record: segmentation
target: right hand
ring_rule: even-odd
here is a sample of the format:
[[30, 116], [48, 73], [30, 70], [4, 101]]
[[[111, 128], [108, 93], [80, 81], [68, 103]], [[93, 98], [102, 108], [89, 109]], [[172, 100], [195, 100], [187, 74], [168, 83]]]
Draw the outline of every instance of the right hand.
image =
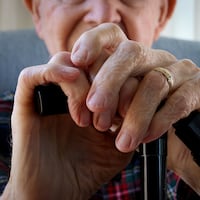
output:
[[[91, 115], [90, 111], [86, 107], [85, 100], [89, 86], [87, 79], [82, 71], [74, 67], [70, 61], [70, 55], [64, 52], [54, 56], [48, 64], [24, 69], [19, 77], [15, 96], [12, 120], [13, 152], [10, 179], [2, 198], [12, 200], [16, 199], [25, 200], [41, 200], [46, 199], [50, 200], [81, 199], [87, 199], [105, 183], [109, 181], [114, 176], [125, 167], [132, 157], [132, 153], [123, 153], [118, 151], [115, 146], [115, 142], [116, 134], [108, 132], [103, 134], [99, 132], [89, 124]], [[39, 116], [34, 109], [33, 94], [35, 86], [43, 84], [47, 84], [50, 82], [60, 85], [63, 90], [68, 97], [68, 103], [71, 115]], [[88, 117], [86, 120], [81, 117], [81, 113]], [[74, 120], [70, 117], [74, 117]]]

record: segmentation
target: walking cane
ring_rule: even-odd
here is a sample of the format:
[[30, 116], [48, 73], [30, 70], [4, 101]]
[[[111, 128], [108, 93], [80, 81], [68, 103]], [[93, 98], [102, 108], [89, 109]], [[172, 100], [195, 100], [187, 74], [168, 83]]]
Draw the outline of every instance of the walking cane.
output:
[[165, 200], [166, 198], [166, 167], [167, 145], [167, 136], [165, 133], [162, 137], [152, 142], [145, 144], [141, 144], [139, 148], [140, 153], [141, 157], [141, 186], [142, 184], [141, 191], [141, 200]]
[[[152, 142], [145, 144], [141, 144], [139, 148], [141, 156], [141, 177], [142, 185], [141, 196], [141, 200], [166, 200], [166, 167], [167, 145], [167, 134], [164, 134], [162, 137]], [[180, 120], [172, 126], [175, 128], [175, 133], [191, 151], [194, 160], [200, 167], [200, 147], [199, 149], [200, 143], [200, 112], [194, 111], [186, 118]]]

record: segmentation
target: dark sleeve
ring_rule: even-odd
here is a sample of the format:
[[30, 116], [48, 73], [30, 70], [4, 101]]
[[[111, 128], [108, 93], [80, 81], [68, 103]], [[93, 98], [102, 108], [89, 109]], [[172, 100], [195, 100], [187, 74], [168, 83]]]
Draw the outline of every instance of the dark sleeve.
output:
[[0, 195], [2, 194], [4, 190], [9, 178], [10, 168], [7, 163], [8, 162], [3, 161], [3, 159], [1, 156], [0, 161]]
[[0, 96], [0, 195], [1, 195], [8, 181], [10, 173], [10, 169], [11, 149], [11, 124], [10, 122], [13, 104], [13, 94], [6, 92], [6, 93]]
[[180, 180], [178, 185], [177, 192], [177, 200], [200, 200], [200, 196], [189, 187], [184, 181]]

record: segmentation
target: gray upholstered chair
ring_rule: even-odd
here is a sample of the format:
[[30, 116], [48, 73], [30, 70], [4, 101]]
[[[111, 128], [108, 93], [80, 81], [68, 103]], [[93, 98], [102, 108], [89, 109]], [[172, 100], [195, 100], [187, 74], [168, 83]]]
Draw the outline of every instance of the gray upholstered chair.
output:
[[[43, 42], [36, 35], [34, 30], [21, 30], [19, 31], [14, 31], [0, 32], [0, 94], [7, 90], [14, 91], [19, 73], [24, 67], [45, 63], [49, 60], [49, 55], [47, 50]], [[200, 67], [200, 42], [196, 42], [180, 40], [168, 38], [161, 38], [154, 44], [154, 48], [158, 48], [170, 51], [172, 53], [179, 58], [188, 58], [192, 60]]]

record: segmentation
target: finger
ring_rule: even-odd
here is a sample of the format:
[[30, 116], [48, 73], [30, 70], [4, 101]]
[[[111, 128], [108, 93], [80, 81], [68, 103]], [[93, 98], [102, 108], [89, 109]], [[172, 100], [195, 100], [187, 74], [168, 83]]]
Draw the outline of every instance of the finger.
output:
[[127, 38], [123, 31], [120, 28], [120, 27], [115, 24], [111, 23], [104, 23], [88, 31], [81, 35], [81, 36], [74, 45], [72, 50], [71, 59], [73, 63], [77, 66], [87, 67], [91, 64], [98, 58], [102, 51], [106, 50], [108, 52], [113, 52], [122, 41], [127, 40]]
[[[89, 84], [86, 76], [84, 72], [80, 70], [80, 74], [79, 78], [72, 82], [63, 82], [59, 83], [61, 87], [65, 93], [68, 97], [68, 105], [70, 113], [73, 119], [78, 125], [83, 127], [88, 126], [91, 122], [91, 114], [86, 105], [86, 99], [89, 88]], [[74, 66], [70, 58], [70, 53], [66, 52], [61, 52], [57, 54], [50, 60], [50, 63], [58, 63], [58, 64]]]
[[[106, 112], [111, 114], [115, 108], [114, 109], [115, 103], [112, 103], [118, 101], [121, 89], [129, 76], [134, 76], [142, 75], [155, 66], [160, 66], [157, 64], [161, 64], [160, 58], [162, 54], [167, 54], [164, 56], [166, 60], [161, 63], [166, 64], [172, 62], [173, 59], [166, 53], [162, 52], [156, 52], [154, 56], [153, 55], [152, 51], [141, 46], [137, 43], [129, 41], [130, 42], [122, 42], [119, 46], [117, 50], [107, 59], [99, 71], [94, 80], [90, 89], [89, 93], [87, 97], [87, 105], [90, 110], [95, 113], [102, 113]], [[155, 62], [152, 61], [152, 66], [148, 64], [151, 62], [144, 63], [151, 59], [149, 57], [155, 57]], [[135, 52], [135, 59], [130, 56]], [[141, 65], [143, 67], [134, 68]], [[143, 52], [146, 57], [144, 59]], [[109, 116], [109, 119], [112, 118], [112, 116]], [[128, 104], [128, 100], [127, 102], [126, 106]], [[145, 60], [145, 62], [142, 61]], [[103, 119], [103, 117], [100, 118]], [[107, 120], [107, 118], [104, 119]]]
[[[164, 129], [160, 124], [164, 123], [169, 120], [171, 124], [174, 119], [169, 114], [169, 119], [166, 119], [165, 115], [166, 113], [161, 116], [164, 108], [170, 113], [178, 112], [174, 106], [173, 107], [174, 103], [167, 103], [168, 99], [172, 92], [175, 94], [175, 90], [189, 80], [193, 79], [196, 77], [199, 70], [194, 64], [190, 62], [185, 60], [172, 65], [166, 68], [169, 70], [173, 80], [173, 84], [170, 88], [167, 80], [165, 76], [161, 73], [157, 71], [152, 71], [147, 74], [142, 81], [138, 89], [130, 106], [126, 116], [120, 132], [116, 141], [116, 144], [119, 149], [123, 151], [130, 151], [136, 148], [144, 139], [148, 134], [148, 140], [151, 140], [157, 138], [169, 129], [169, 124], [165, 124]], [[169, 107], [162, 107], [157, 113], [157, 109], [161, 101], [166, 98], [167, 97], [166, 105]], [[156, 128], [155, 135], [150, 134], [151, 130]], [[174, 99], [180, 100], [180, 98], [175, 97]], [[177, 116], [181, 117], [180, 111]]]
[[120, 116], [124, 118], [132, 101], [135, 94], [137, 90], [139, 82], [138, 78], [130, 77], [129, 77], [124, 84], [120, 90], [119, 99], [118, 110], [118, 114], [119, 112]]
[[166, 94], [168, 91], [167, 83], [163, 80], [157, 80], [157, 74], [151, 73], [154, 75], [146, 75], [140, 84], [131, 104], [124, 119], [121, 129], [117, 137], [116, 142], [116, 146], [120, 151], [125, 152], [129, 152], [135, 150], [141, 142], [146, 135], [149, 126], [152, 118], [157, 108], [160, 103], [161, 99], [164, 99]]
[[99, 71], [94, 80], [87, 98], [87, 105], [90, 110], [94, 112], [100, 110], [105, 110], [109, 109], [116, 96], [119, 92], [122, 86], [128, 78], [130, 76], [135, 77], [142, 76], [149, 71], [157, 66], [164, 66], [170, 64], [174, 62], [174, 57], [167, 52], [151, 50], [135, 42], [131, 41], [127, 41], [121, 43], [115, 52], [108, 58]]
[[80, 77], [76, 80], [73, 82], [64, 82], [60, 83], [60, 85], [64, 92], [68, 97], [68, 106], [71, 116], [76, 123], [78, 125], [82, 127], [86, 127], [90, 125], [91, 123], [91, 114], [86, 105], [86, 100], [89, 89], [89, 85], [88, 81], [83, 72], [80, 72]]
[[192, 162], [193, 164], [193, 160], [191, 152], [186, 146], [177, 136], [175, 133], [175, 131], [173, 128], [169, 130], [167, 136], [167, 169], [169, 169], [174, 171], [177, 173], [178, 173], [177, 169], [181, 169], [187, 163], [186, 160], [187, 159], [189, 159], [191, 164]]
[[[150, 141], [158, 135], [160, 135], [165, 132], [175, 123], [182, 118], [188, 117], [191, 112], [200, 108], [200, 93], [197, 93], [198, 89], [194, 89], [200, 83], [199, 78], [195, 80], [189, 81], [180, 87], [173, 95], [168, 98], [165, 104], [159, 112], [155, 114], [150, 127], [149, 130], [149, 137], [146, 138], [146, 141]], [[160, 121], [159, 119], [163, 118], [164, 116], [165, 120]], [[190, 89], [193, 88], [192, 90]]]
[[[89, 87], [87, 80], [83, 72], [74, 67], [70, 61], [69, 53], [61, 53], [52, 58], [48, 64], [35, 67], [31, 67], [23, 70], [19, 78], [19, 82], [18, 87], [20, 88], [15, 98], [24, 106], [25, 103], [29, 104], [29, 106], [25, 105], [27, 107], [32, 108], [33, 100], [33, 93], [35, 86], [43, 84], [54, 83], [60, 85], [64, 92], [68, 97], [68, 106], [72, 117], [77, 124], [81, 126], [87, 126], [90, 120], [90, 113], [86, 106], [85, 101]], [[24, 102], [20, 102], [24, 100], [20, 100], [20, 96], [26, 94], [25, 102]]]
[[115, 113], [117, 106], [117, 105], [116, 103], [114, 107], [113, 105], [112, 111], [111, 109], [107, 111], [103, 112], [101, 112], [93, 113], [93, 124], [95, 128], [99, 131], [108, 131], [108, 129], [110, 129], [113, 123], [113, 121], [116, 111]]
[[[171, 93], [166, 100], [164, 105], [161, 108], [155, 115], [152, 121], [148, 131], [150, 136], [146, 138], [146, 141], [150, 140], [156, 137], [156, 135], [160, 135], [167, 131], [172, 125], [180, 119], [186, 117], [194, 110], [199, 109], [200, 105], [200, 94], [198, 88], [200, 72], [199, 68], [192, 62], [188, 60], [182, 60], [173, 65], [169, 69], [174, 75], [174, 85], [172, 89], [171, 88]], [[159, 121], [163, 116], [166, 120]]]
[[[123, 81], [125, 81], [129, 75], [130, 70], [123, 69], [127, 72], [123, 77], [125, 78], [121, 80], [121, 83], [118, 79], [109, 81], [111, 73], [115, 78], [116, 73], [112, 73], [111, 69], [109, 74], [104, 73], [107, 69], [108, 65], [110, 69], [118, 63], [118, 66], [115, 71], [121, 72], [121, 67], [126, 64], [132, 67], [133, 63], [137, 63], [138, 60], [144, 60], [137, 57], [142, 58], [143, 48], [140, 44], [136, 45], [132, 43], [126, 46], [120, 44], [124, 42], [122, 41], [127, 41], [127, 38], [118, 26], [111, 24], [105, 24], [97, 27], [82, 35], [74, 46], [71, 57], [72, 61], [75, 65], [83, 66], [87, 68], [92, 62], [94, 62], [104, 49], [112, 53], [120, 46], [122, 47], [115, 55], [116, 60], [110, 58], [111, 62], [107, 62], [107, 66], [104, 66], [105, 70], [101, 69], [102, 73], [99, 74], [99, 80], [101, 83], [104, 90], [104, 83], [111, 86], [107, 89], [112, 90], [115, 84], [114, 91], [102, 92], [99, 89], [99, 84], [97, 87], [99, 91], [99, 96], [97, 93], [97, 103], [95, 98], [91, 101], [87, 104], [89, 109], [94, 112], [99, 112], [104, 113], [109, 107], [110, 111], [107, 113], [112, 113], [113, 108], [113, 104], [111, 105], [107, 102], [112, 102], [116, 101], [115, 88], [117, 92], [118, 92], [123, 84]], [[174, 57], [165, 53], [165, 62], [162, 62], [162, 64], [166, 64], [172, 60], [174, 60]], [[149, 57], [146, 58], [148, 63], [147, 66], [150, 65], [150, 60], [152, 63], [152, 67], [155, 63], [150, 59], [152, 57], [152, 53], [149, 53]], [[157, 52], [157, 57], [155, 57], [155, 60], [160, 60], [161, 55], [164, 54], [161, 51], [159, 55]], [[127, 46], [131, 46], [133, 48], [129, 48], [128, 54], [124, 55], [127, 50]], [[130, 59], [130, 55], [134, 54], [134, 59]], [[110, 99], [109, 100], [103, 97], [106, 96]], [[107, 103], [102, 102], [104, 98]], [[91, 105], [92, 102], [97, 105]], [[109, 83], [114, 80], [114, 83]], [[95, 74], [98, 73], [96, 69]], [[89, 95], [92, 96], [92, 94]]]
[[89, 81], [92, 83], [96, 75], [102, 66], [104, 62], [105, 62], [109, 55], [105, 52], [102, 52], [96, 60], [89, 66], [87, 70], [85, 70], [88, 76]]
[[[131, 77], [129, 77], [129, 78], [125, 83], [121, 89], [120, 93], [119, 94], [112, 102], [112, 106], [108, 111], [102, 112], [101, 111], [93, 113], [93, 123], [95, 128], [100, 131], [105, 131], [111, 128], [115, 123], [116, 118], [117, 116], [117, 119], [125, 116], [128, 109], [135, 93], [137, 89], [138, 83], [138, 79]], [[118, 114], [119, 112], [120, 116], [118, 116]]]
[[[31, 109], [32, 111], [32, 106], [29, 105], [33, 103], [33, 98], [34, 88], [39, 85], [51, 83], [58, 83], [64, 81], [73, 81], [79, 76], [80, 72], [75, 68], [65, 67], [58, 65], [57, 64], [56, 68], [54, 64], [53, 68], [51, 64], [44, 64], [46, 65], [42, 65], [35, 67], [28, 67], [23, 69], [20, 74], [18, 80], [15, 97], [15, 102], [18, 102], [20, 106], [21, 105]], [[48, 69], [51, 68], [51, 70]]]

